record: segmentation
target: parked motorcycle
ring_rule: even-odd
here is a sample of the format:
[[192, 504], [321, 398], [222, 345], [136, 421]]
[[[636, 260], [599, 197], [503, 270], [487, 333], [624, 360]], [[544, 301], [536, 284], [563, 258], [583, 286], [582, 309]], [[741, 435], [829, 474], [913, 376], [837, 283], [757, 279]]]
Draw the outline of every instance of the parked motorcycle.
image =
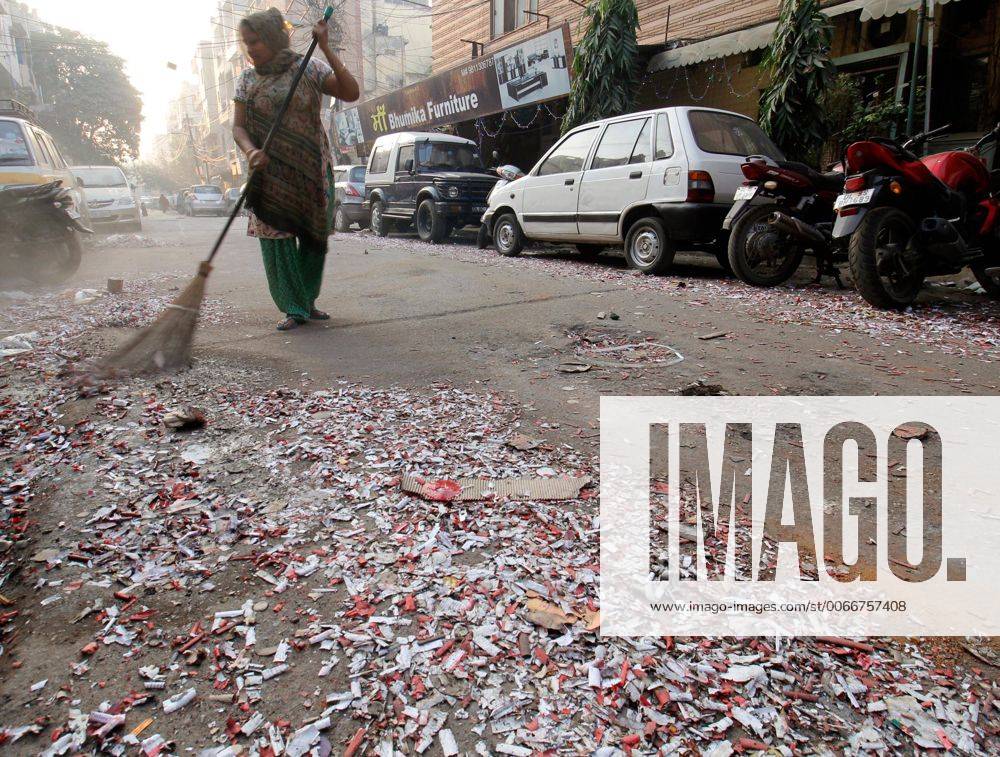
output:
[[84, 225], [68, 190], [57, 181], [41, 185], [12, 185], [0, 190], [0, 227], [3, 231], [3, 243], [0, 247], [0, 255], [11, 264], [11, 269], [39, 284], [56, 284], [64, 282], [78, 270], [82, 253], [79, 233], [93, 233]]
[[778, 163], [768, 156], [750, 155], [740, 169], [747, 180], [736, 190], [734, 203], [722, 226], [729, 231], [728, 260], [733, 273], [745, 283], [762, 287], [776, 286], [788, 280], [798, 268], [806, 252], [810, 252], [817, 257], [817, 280], [825, 273], [835, 276], [840, 285], [836, 262], [845, 256], [832, 239], [834, 201], [843, 189], [844, 177], [842, 172], [821, 173], [804, 164], [790, 161]]
[[[498, 191], [504, 186], [516, 180], [521, 178], [525, 175], [524, 171], [513, 165], [501, 165], [492, 170], [500, 176], [500, 179], [494, 186], [486, 200], [488, 206], [491, 195]], [[492, 236], [490, 230], [486, 224], [481, 224], [477, 238], [477, 245], [478, 249], [484, 249], [490, 246], [492, 240]]]
[[991, 173], [979, 151], [1000, 136], [1000, 123], [969, 149], [938, 153], [921, 158], [916, 153], [927, 141], [947, 130], [947, 126], [914, 137], [902, 145], [890, 139], [876, 138], [849, 145], [845, 159], [849, 170], [843, 193], [836, 201], [837, 218], [833, 233], [835, 239], [850, 237], [848, 257], [854, 284], [867, 302], [883, 309], [903, 309], [915, 300], [927, 276], [956, 274], [967, 265], [991, 299], [1000, 297], [1000, 170]]

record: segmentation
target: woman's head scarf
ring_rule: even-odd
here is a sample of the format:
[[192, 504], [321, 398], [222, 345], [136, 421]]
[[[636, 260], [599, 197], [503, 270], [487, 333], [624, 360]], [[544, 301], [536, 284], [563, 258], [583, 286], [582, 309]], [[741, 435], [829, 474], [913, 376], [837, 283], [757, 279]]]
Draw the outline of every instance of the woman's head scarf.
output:
[[267, 10], [250, 14], [241, 21], [241, 27], [245, 26], [255, 33], [268, 48], [274, 53], [274, 57], [266, 63], [254, 67], [260, 75], [270, 75], [282, 73], [294, 63], [297, 57], [290, 49], [290, 40], [284, 17], [275, 7]]

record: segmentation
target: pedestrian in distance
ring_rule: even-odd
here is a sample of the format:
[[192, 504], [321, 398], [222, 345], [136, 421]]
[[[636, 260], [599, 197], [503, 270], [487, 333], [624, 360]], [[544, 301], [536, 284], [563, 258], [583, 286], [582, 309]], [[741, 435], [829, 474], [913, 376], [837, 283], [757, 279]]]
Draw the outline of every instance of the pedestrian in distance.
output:
[[327, 62], [312, 58], [266, 155], [260, 148], [287, 94], [303, 56], [290, 50], [289, 28], [280, 12], [275, 8], [249, 15], [240, 22], [241, 38], [253, 66], [242, 73], [236, 85], [233, 132], [236, 143], [244, 151], [253, 174], [245, 205], [249, 212], [248, 235], [259, 239], [271, 298], [286, 317], [278, 326], [278, 330], [290, 330], [309, 320], [327, 320], [330, 316], [315, 307], [320, 290], [332, 218], [334, 183], [330, 150], [320, 117], [323, 94], [348, 102], [359, 99], [359, 85], [330, 47], [327, 22], [319, 21], [312, 31]]
[[165, 194], [161, 192], [158, 201], [159, 208], [161, 212], [166, 213], [170, 210], [170, 204], [169, 200]]

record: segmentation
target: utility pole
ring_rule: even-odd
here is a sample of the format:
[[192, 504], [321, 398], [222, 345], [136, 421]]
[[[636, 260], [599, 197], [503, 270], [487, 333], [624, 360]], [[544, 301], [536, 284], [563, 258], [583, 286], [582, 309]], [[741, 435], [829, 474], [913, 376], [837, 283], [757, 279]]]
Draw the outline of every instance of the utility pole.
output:
[[189, 114], [185, 108], [184, 118], [189, 138], [192, 154], [195, 161], [195, 170], [199, 180], [207, 183], [209, 175], [208, 164], [201, 160], [204, 175], [204, 180], [198, 170], [198, 163], [196, 146], [193, 129]]
[[920, 54], [923, 43], [924, 31], [926, 16], [926, 2], [921, 0], [918, 14], [914, 50], [912, 72], [910, 83], [906, 122], [906, 136], [913, 136], [915, 125], [915, 115], [917, 99], [917, 87], [920, 70]]

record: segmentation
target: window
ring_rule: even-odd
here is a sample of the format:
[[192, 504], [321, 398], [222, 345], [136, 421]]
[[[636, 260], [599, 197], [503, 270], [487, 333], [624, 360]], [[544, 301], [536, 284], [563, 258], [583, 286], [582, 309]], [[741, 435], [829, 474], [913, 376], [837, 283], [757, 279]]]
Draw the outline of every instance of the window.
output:
[[57, 168], [66, 168], [65, 162], [54, 142], [48, 134], [42, 134], [46, 145], [54, 160], [54, 166]]
[[366, 174], [366, 170], [364, 166], [355, 166], [350, 169], [350, 174], [349, 181], [356, 183], [364, 183]]
[[650, 162], [651, 149], [651, 119], [646, 119], [638, 138], [628, 164], [638, 164]]
[[538, 10], [537, 0], [491, 0], [492, 10], [492, 37], [499, 37], [525, 25], [539, 20], [536, 16], [525, 14], [525, 10], [534, 12]]
[[73, 173], [76, 177], [83, 180], [85, 187], [98, 188], [119, 188], [127, 186], [126, 178], [123, 172], [118, 167], [97, 167], [93, 168], [74, 168]]
[[698, 147], [705, 152], [746, 157], [753, 154], [767, 156], [782, 161], [785, 157], [758, 125], [749, 119], [732, 114], [709, 111], [690, 111], [689, 120]]
[[382, 174], [387, 173], [388, 169], [389, 155], [389, 146], [383, 145], [375, 148], [370, 161], [370, 172], [374, 174]]
[[656, 144], [655, 149], [654, 160], [660, 160], [668, 158], [672, 156], [674, 151], [669, 120], [668, 116], [664, 113], [657, 116]]
[[417, 144], [416, 165], [427, 168], [472, 172], [484, 172], [478, 149], [475, 145], [462, 142], [439, 142], [427, 140]]
[[0, 120], [0, 166], [9, 165], [32, 165], [32, 160], [25, 137], [20, 125], [16, 122]]
[[599, 169], [625, 165], [629, 163], [643, 124], [647, 121], [637, 119], [629, 121], [610, 124], [606, 129], [602, 137], [591, 165], [591, 169]]
[[541, 165], [537, 175], [541, 176], [581, 171], [592, 144], [598, 132], [598, 128], [591, 128], [570, 135], [557, 147]]
[[[414, 160], [414, 145], [404, 145], [399, 148], [397, 159], [396, 168], [396, 172], [406, 172], [406, 162]], [[415, 162], [413, 165], [415, 168]]]
[[39, 163], [50, 166], [54, 166], [55, 164], [53, 158], [49, 153], [40, 133], [36, 130], [32, 129], [32, 136], [38, 148], [38, 153]]

